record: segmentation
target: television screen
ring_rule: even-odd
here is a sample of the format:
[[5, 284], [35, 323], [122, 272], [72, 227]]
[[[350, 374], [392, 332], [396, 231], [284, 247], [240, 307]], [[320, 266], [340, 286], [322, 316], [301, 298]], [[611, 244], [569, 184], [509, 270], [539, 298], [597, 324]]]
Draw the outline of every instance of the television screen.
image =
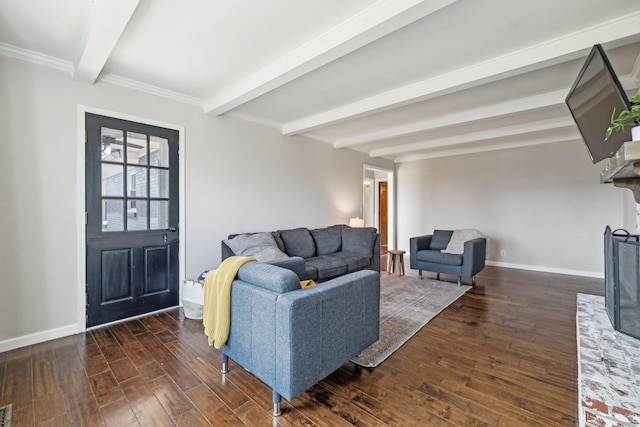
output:
[[611, 117], [614, 107], [617, 115], [620, 111], [631, 108], [629, 101], [600, 44], [593, 47], [565, 100], [568, 107], [581, 134], [593, 163], [612, 157], [624, 142], [631, 141], [631, 127], [626, 127], [624, 131], [614, 132], [606, 142], [604, 138], [606, 130], [610, 125]]

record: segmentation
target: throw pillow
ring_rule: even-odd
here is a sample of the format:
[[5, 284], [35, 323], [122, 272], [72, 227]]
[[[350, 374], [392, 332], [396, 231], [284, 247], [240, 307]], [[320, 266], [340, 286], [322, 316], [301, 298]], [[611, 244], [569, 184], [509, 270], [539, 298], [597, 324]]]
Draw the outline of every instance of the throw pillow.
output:
[[290, 258], [279, 249], [273, 237], [270, 233], [257, 233], [255, 234], [242, 234], [230, 239], [224, 241], [235, 254], [241, 256], [251, 256], [260, 262], [267, 263], [282, 260]]
[[486, 235], [477, 230], [473, 229], [461, 229], [459, 230], [454, 230], [449, 243], [446, 248], [440, 251], [446, 253], [459, 254], [463, 254], [464, 250], [464, 242], [478, 238], [486, 238]]
[[446, 248], [451, 238], [453, 231], [449, 230], [435, 230], [432, 237], [429, 249], [434, 250], [442, 250]]

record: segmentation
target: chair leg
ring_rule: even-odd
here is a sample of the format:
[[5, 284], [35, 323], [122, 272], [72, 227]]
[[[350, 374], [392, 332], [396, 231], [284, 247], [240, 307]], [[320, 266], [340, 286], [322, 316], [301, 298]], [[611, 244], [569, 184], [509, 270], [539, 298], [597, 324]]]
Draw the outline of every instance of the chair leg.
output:
[[273, 411], [272, 415], [277, 417], [281, 415], [282, 414], [281, 407], [281, 397], [277, 392], [273, 391]]
[[228, 365], [228, 357], [226, 354], [222, 354], [221, 356], [221, 360], [222, 364], [221, 371], [222, 374], [225, 374], [229, 372]]

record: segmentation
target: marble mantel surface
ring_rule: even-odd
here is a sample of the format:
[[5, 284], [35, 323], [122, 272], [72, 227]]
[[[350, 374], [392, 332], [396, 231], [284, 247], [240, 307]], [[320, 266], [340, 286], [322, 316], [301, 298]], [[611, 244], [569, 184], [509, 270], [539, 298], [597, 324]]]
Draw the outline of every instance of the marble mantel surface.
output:
[[614, 330], [606, 313], [604, 297], [584, 294], [577, 294], [577, 339], [579, 379], [579, 417], [581, 426], [640, 426], [640, 340], [631, 337]]

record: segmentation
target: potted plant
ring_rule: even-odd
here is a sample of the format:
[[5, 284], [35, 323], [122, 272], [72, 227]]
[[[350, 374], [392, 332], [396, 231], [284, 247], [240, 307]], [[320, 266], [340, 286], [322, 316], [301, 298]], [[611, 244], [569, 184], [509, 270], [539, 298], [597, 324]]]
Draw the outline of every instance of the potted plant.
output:
[[636, 95], [631, 98], [631, 109], [622, 111], [616, 118], [616, 112], [614, 108], [611, 118], [611, 126], [606, 130], [605, 137], [605, 142], [613, 132], [623, 130], [626, 125], [633, 125], [632, 132], [632, 139], [635, 141], [640, 140], [640, 126], [637, 125], [640, 123], [640, 95]]

